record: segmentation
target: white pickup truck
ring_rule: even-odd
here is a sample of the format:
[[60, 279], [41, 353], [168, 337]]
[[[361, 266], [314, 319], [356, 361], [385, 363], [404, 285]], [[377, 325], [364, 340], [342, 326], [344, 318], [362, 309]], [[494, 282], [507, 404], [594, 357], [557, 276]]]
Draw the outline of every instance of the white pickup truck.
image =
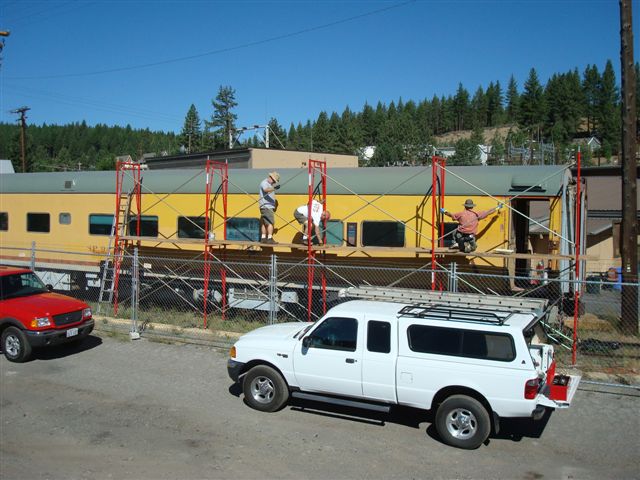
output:
[[435, 411], [435, 426], [443, 441], [453, 446], [469, 449], [477, 448], [487, 439], [492, 430], [498, 432], [500, 417], [530, 417], [539, 420], [548, 408], [557, 409], [568, 408], [579, 384], [580, 376], [555, 375], [554, 346], [537, 343], [540, 318], [544, 317], [542, 305], [529, 301], [513, 306], [500, 297], [433, 293], [434, 297], [422, 302], [401, 303], [372, 300], [353, 300], [338, 305], [313, 324], [285, 323], [263, 327], [242, 336], [231, 349], [227, 368], [231, 379], [242, 384], [245, 400], [248, 405], [261, 411], [272, 412], [284, 407], [290, 395], [345, 405], [386, 411], [395, 404]]

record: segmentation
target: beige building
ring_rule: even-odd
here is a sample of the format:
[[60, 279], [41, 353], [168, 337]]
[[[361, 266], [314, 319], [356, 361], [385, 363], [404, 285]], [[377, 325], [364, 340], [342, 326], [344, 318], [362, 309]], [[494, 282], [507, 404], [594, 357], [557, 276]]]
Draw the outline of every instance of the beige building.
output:
[[153, 157], [144, 160], [149, 169], [202, 168], [205, 166], [207, 159], [228, 163], [229, 168], [269, 169], [284, 168], [307, 168], [309, 159], [325, 161], [328, 169], [337, 168], [351, 168], [358, 167], [358, 156], [351, 155], [297, 151], [260, 148], [240, 148], [228, 150], [208, 152], [185, 155]]

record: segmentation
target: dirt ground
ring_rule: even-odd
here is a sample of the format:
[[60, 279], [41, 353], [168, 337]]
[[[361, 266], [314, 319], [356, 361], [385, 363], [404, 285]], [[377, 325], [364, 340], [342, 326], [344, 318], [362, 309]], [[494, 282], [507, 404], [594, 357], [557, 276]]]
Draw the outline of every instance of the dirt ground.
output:
[[602, 391], [602, 387], [586, 386], [578, 391], [571, 410], [553, 413], [546, 423], [504, 422], [502, 433], [475, 451], [459, 450], [443, 445], [433, 431], [430, 414], [402, 408], [383, 416], [304, 403], [293, 404], [274, 414], [259, 413], [246, 406], [238, 389], [232, 385], [226, 374], [226, 353], [203, 346], [162, 344], [143, 339], [132, 342], [118, 338], [91, 336], [81, 346], [42, 351], [28, 364], [14, 364], [0, 358], [0, 479], [130, 479], [273, 478], [318, 479], [385, 478], [564, 479], [639, 478], [637, 458], [640, 451], [640, 391], [632, 389]]

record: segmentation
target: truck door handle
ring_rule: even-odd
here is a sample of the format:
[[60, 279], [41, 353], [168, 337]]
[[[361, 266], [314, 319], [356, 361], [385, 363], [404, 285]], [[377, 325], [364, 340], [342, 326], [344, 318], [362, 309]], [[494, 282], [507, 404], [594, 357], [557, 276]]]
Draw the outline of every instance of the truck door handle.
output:
[[352, 364], [356, 362], [356, 360], [352, 358], [348, 358], [344, 361], [346, 361], [346, 363], [350, 363]]

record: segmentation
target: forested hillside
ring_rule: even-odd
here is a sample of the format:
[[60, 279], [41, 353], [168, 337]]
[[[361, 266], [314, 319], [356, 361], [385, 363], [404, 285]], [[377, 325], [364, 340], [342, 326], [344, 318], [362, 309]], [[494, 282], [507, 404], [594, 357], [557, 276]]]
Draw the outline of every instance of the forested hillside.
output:
[[[491, 145], [493, 158], [503, 160], [510, 147], [532, 150], [542, 143], [554, 146], [548, 162], [563, 163], [569, 160], [576, 136], [594, 135], [601, 141], [601, 149], [594, 154], [606, 158], [618, 153], [620, 133], [620, 100], [619, 89], [612, 63], [608, 61], [601, 73], [596, 65], [590, 65], [581, 73], [576, 69], [553, 75], [544, 84], [532, 68], [521, 89], [513, 75], [505, 88], [498, 80], [477, 88], [472, 94], [460, 83], [454, 96], [436, 96], [418, 101], [398, 99], [389, 103], [365, 104], [358, 112], [347, 106], [342, 112], [321, 112], [316, 119], [293, 123], [286, 129], [273, 117], [269, 123], [271, 138], [270, 147], [287, 149], [360, 155], [365, 165], [422, 164], [433, 152], [432, 146], [438, 146], [437, 137], [446, 133], [469, 131], [468, 135], [460, 135], [453, 145], [457, 151], [450, 164], [473, 164], [479, 162], [479, 144]], [[222, 86], [211, 103], [212, 113], [203, 122], [194, 104], [188, 110], [180, 134], [136, 130], [129, 127], [87, 126], [84, 122], [63, 126], [47, 125], [27, 127], [27, 171], [45, 171], [71, 169], [113, 169], [115, 156], [126, 155], [139, 159], [143, 153], [174, 154], [227, 148], [229, 133], [239, 127], [234, 110], [240, 100], [231, 86]], [[11, 158], [17, 171], [23, 170], [20, 159], [20, 128], [16, 125], [0, 123], [0, 158]], [[240, 138], [236, 146], [262, 146], [256, 136]], [[375, 146], [374, 157], [363, 159], [362, 153], [365, 146]], [[484, 135], [486, 131], [500, 126], [503, 134]], [[640, 70], [636, 63], [636, 78], [640, 83]]]

